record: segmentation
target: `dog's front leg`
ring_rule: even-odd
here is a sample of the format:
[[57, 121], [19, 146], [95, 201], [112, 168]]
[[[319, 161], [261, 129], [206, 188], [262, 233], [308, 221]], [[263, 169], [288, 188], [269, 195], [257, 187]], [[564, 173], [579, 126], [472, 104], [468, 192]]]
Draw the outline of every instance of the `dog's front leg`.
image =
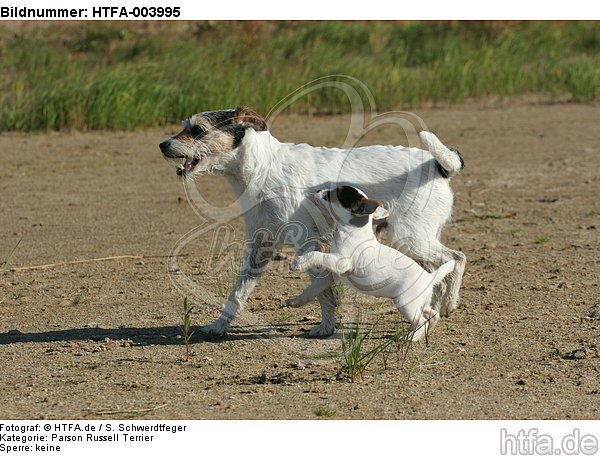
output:
[[344, 258], [331, 254], [314, 251], [313, 252], [309, 252], [295, 259], [290, 266], [291, 271], [305, 271], [312, 268], [318, 268], [327, 270], [341, 276], [350, 274], [352, 270], [352, 261], [348, 258]]
[[275, 243], [262, 241], [254, 240], [249, 247], [245, 255], [240, 273], [233, 290], [229, 296], [226, 304], [219, 318], [212, 323], [202, 328], [201, 331], [204, 335], [210, 338], [223, 336], [227, 331], [231, 322], [235, 317], [238, 311], [243, 307], [254, 288], [258, 279], [262, 274], [266, 267], [273, 257], [275, 249]]

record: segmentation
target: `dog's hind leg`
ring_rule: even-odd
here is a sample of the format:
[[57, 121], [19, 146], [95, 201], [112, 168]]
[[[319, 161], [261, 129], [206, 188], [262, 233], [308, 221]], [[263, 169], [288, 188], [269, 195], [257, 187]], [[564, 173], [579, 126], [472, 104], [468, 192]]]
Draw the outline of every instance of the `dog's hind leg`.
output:
[[227, 301], [221, 314], [217, 320], [201, 329], [202, 333], [209, 338], [219, 337], [224, 335], [227, 331], [232, 321], [236, 316], [238, 311], [242, 309], [260, 277], [273, 257], [275, 250], [275, 244], [270, 241], [260, 241], [255, 239], [249, 247], [245, 255], [240, 273], [233, 290], [229, 296]]

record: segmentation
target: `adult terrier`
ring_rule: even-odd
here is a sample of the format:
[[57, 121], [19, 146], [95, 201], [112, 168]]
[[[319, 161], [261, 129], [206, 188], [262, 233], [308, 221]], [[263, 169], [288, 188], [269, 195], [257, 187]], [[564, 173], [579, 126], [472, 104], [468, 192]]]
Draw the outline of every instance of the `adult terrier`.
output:
[[[219, 318], [202, 329], [209, 336], [224, 335], [237, 312], [246, 302], [260, 276], [280, 245], [291, 244], [299, 255], [321, 249], [324, 239], [331, 236], [333, 224], [315, 205], [311, 196], [319, 189], [330, 188], [346, 183], [361, 187], [391, 213], [387, 221], [388, 233], [392, 246], [416, 261], [430, 273], [451, 260], [455, 261], [454, 268], [434, 290], [436, 310], [442, 317], [448, 315], [458, 304], [459, 290], [466, 261], [464, 253], [445, 247], [439, 239], [443, 227], [451, 215], [453, 196], [448, 179], [462, 169], [464, 163], [458, 152], [448, 149], [430, 132], [419, 133], [424, 149], [378, 145], [345, 149], [315, 147], [305, 144], [282, 143], [270, 134], [264, 120], [249, 108], [240, 108], [198, 113], [183, 122], [183, 131], [159, 144], [164, 157], [177, 163], [177, 174], [184, 178], [194, 178], [206, 173], [214, 173], [227, 177], [240, 202], [246, 223], [248, 245], [240, 274]], [[285, 302], [290, 305], [300, 305], [317, 297], [321, 306], [322, 322], [310, 330], [309, 336], [322, 337], [331, 335], [335, 328], [335, 296], [331, 289], [333, 278], [331, 273], [324, 274], [310, 268], [311, 284], [298, 296]]]

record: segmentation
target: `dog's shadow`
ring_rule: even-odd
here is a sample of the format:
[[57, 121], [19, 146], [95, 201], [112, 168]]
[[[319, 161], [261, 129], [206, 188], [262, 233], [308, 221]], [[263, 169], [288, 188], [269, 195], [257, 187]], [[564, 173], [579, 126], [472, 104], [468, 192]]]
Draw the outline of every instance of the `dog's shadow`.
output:
[[[129, 341], [135, 346], [166, 345], [184, 345], [183, 332], [179, 326], [164, 326], [160, 327], [130, 328], [76, 328], [51, 331], [25, 333], [12, 331], [7, 333], [0, 333], [0, 345], [35, 343], [85, 341], [98, 342], [108, 340], [120, 341], [125, 340]], [[219, 343], [229, 341], [248, 340], [262, 340], [288, 338], [306, 337], [300, 329], [304, 327], [301, 323], [295, 324], [277, 324], [269, 327], [248, 325], [231, 327], [228, 333], [221, 337], [209, 337], [203, 334], [200, 327], [192, 327], [192, 336], [190, 340], [191, 344], [204, 343]]]

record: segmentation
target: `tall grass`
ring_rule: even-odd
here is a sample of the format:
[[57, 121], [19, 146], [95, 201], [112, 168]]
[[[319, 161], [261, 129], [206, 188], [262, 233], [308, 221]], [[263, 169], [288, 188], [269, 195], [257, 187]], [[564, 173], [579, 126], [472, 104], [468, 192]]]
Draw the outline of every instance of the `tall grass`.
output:
[[[51, 24], [42, 30], [29, 28], [16, 33], [0, 23], [1, 95], [0, 130], [36, 130], [69, 128], [124, 129], [173, 123], [195, 112], [243, 104], [250, 105], [265, 113], [284, 97], [310, 80], [333, 74], [349, 75], [365, 83], [374, 95], [378, 107], [383, 110], [411, 107], [426, 102], [460, 102], [470, 97], [494, 96], [507, 97], [531, 93], [550, 99], [597, 100], [600, 93], [600, 22], [539, 23], [535, 22], [431, 22], [417, 23], [367, 22], [224, 22], [179, 24], [170, 30], [164, 26], [158, 32], [125, 23], [88, 23], [67, 29]], [[337, 113], [349, 111], [349, 103], [342, 92], [330, 88], [316, 91], [294, 103], [291, 109], [302, 112]]]

